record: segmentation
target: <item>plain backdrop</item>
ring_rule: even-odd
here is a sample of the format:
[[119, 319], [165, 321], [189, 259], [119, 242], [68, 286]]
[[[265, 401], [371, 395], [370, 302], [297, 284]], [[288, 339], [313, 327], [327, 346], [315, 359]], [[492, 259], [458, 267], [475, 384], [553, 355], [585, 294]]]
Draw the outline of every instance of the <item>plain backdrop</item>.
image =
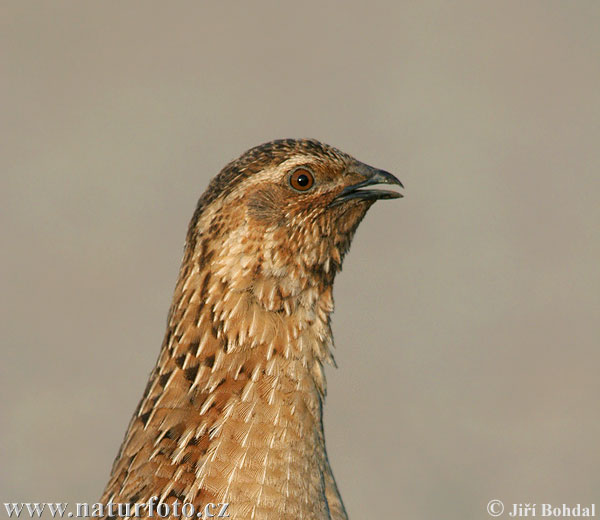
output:
[[335, 287], [336, 307], [333, 322], [339, 370], [328, 369], [329, 392], [325, 415], [328, 453], [351, 518], [485, 519], [487, 501], [569, 504], [600, 501], [600, 237], [600, 3], [596, 1], [500, 1], [238, 2], [3, 2], [1, 20], [0, 212], [1, 226], [0, 502], [43, 501], [93, 502], [99, 499], [127, 425], [158, 354], [188, 222], [198, 197], [222, 166], [248, 148], [276, 137], [316, 137], [399, 177], [406, 185], [404, 200], [376, 203], [362, 224]]

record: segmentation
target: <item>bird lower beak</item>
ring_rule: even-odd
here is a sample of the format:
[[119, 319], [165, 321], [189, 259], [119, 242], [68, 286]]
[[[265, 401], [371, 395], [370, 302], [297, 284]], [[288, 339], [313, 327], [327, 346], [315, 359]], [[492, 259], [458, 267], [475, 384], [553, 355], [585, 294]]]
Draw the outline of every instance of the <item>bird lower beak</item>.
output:
[[390, 173], [386, 171], [377, 169], [361, 163], [357, 167], [355, 172], [364, 178], [364, 180], [346, 187], [333, 199], [329, 206], [335, 206], [352, 199], [369, 200], [389, 199], [402, 198], [402, 194], [396, 191], [376, 189], [363, 189], [367, 187], [382, 184], [392, 184], [404, 187], [400, 180]]

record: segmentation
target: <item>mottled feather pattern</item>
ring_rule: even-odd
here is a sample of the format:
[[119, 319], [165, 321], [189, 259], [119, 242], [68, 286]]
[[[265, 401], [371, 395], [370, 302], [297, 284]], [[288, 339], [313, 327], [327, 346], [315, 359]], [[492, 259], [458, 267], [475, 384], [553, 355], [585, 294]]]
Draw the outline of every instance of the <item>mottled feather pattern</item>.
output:
[[[230, 515], [237, 519], [347, 519], [328, 461], [323, 430], [322, 411], [326, 388], [323, 365], [333, 363], [330, 315], [333, 310], [332, 285], [357, 227], [374, 200], [356, 200], [332, 209], [328, 205], [346, 185], [360, 181], [352, 167], [359, 163], [351, 157], [316, 140], [277, 140], [252, 149], [225, 167], [201, 197], [189, 227], [182, 265], [159, 358], [114, 464], [102, 501], [119, 503], [144, 502], [154, 495], [169, 503], [176, 500], [196, 504], [228, 502]], [[317, 187], [308, 194], [294, 193], [286, 179], [289, 171], [299, 165], [309, 168], [317, 180]]]

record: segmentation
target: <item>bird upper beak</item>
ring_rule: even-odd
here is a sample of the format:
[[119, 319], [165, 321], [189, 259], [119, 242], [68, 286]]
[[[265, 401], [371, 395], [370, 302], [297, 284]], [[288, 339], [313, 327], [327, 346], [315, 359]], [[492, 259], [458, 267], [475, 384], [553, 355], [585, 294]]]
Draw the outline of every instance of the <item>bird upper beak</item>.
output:
[[332, 201], [329, 206], [335, 206], [349, 200], [356, 199], [367, 200], [390, 199], [400, 198], [404, 196], [397, 191], [374, 189], [362, 189], [366, 187], [381, 184], [392, 184], [404, 187], [400, 180], [390, 173], [386, 171], [377, 169], [362, 163], [359, 163], [353, 168], [352, 173], [363, 179], [358, 182], [344, 188]]

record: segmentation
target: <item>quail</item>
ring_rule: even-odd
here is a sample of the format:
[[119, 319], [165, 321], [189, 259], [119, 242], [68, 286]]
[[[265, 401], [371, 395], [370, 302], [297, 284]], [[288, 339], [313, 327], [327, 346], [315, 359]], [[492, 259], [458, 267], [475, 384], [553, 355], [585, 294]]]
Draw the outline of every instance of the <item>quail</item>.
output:
[[204, 504], [228, 504], [227, 515], [237, 520], [322, 519], [348, 519], [327, 456], [322, 417], [326, 387], [324, 364], [333, 363], [330, 316], [333, 310], [332, 286], [358, 225], [375, 201], [402, 197], [398, 191], [374, 188], [379, 184], [403, 186], [393, 174], [369, 166], [328, 145], [312, 139], [282, 139], [254, 147], [223, 168], [201, 196], [188, 229], [183, 259], [158, 360], [127, 431], [102, 498], [101, 503], [143, 503], [154, 497], [167, 504], [190, 503], [200, 511]]

